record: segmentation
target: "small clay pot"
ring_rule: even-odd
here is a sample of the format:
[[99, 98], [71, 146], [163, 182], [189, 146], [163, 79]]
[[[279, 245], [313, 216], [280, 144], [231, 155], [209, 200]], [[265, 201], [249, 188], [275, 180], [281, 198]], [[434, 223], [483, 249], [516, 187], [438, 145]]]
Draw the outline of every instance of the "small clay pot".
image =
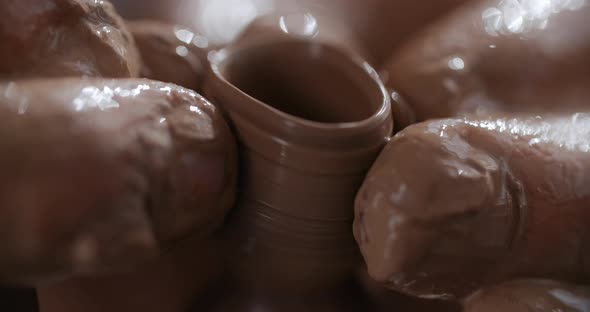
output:
[[[212, 68], [205, 90], [207, 96], [225, 110], [241, 142], [242, 178], [242, 201], [263, 203], [283, 212], [303, 218], [321, 220], [347, 220], [352, 216], [351, 203], [342, 198], [353, 199], [365, 173], [388, 138], [392, 127], [389, 101], [378, 79], [370, 67], [330, 46], [299, 39], [284, 40], [238, 50], [227, 49], [219, 51], [212, 60]], [[274, 191], [289, 193], [287, 197], [275, 196]], [[329, 200], [334, 198], [338, 205], [328, 205]], [[274, 192], [263, 192], [270, 187]]]
[[249, 206], [245, 209], [239, 209], [233, 217], [229, 231], [231, 253], [240, 255], [239, 260], [232, 263], [232, 267], [235, 271], [238, 279], [245, 283], [250, 283], [260, 290], [271, 286], [276, 289], [282, 289], [291, 291], [295, 289], [300, 290], [301, 286], [305, 287], [307, 292], [316, 291], [327, 291], [350, 279], [350, 273], [360, 262], [358, 250], [353, 241], [349, 222], [339, 223], [313, 222], [286, 216], [281, 217], [271, 216], [259, 211], [252, 211], [253, 206]]
[[273, 36], [271, 32], [269, 39], [254, 40], [244, 45], [239, 38], [236, 45], [217, 52], [211, 59], [211, 70], [205, 85], [205, 94], [224, 110], [240, 143], [241, 167], [239, 189], [239, 200], [229, 224], [227, 231], [233, 249], [230, 253], [239, 279], [264, 287], [305, 290], [326, 289], [350, 278], [360, 261], [351, 233], [354, 197], [368, 169], [391, 134], [392, 126], [390, 103], [379, 79], [370, 66], [347, 51], [320, 41], [298, 35]]

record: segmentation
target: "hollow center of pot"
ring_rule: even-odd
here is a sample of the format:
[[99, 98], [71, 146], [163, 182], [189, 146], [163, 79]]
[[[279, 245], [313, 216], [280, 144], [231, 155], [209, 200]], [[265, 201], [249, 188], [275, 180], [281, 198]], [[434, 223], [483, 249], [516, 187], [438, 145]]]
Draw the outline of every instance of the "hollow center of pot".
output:
[[229, 82], [249, 95], [285, 113], [311, 121], [329, 123], [355, 122], [370, 118], [381, 105], [381, 92], [378, 85], [363, 68], [346, 55], [333, 48], [316, 43], [292, 41], [259, 46], [241, 51], [232, 56], [222, 69], [223, 74]]

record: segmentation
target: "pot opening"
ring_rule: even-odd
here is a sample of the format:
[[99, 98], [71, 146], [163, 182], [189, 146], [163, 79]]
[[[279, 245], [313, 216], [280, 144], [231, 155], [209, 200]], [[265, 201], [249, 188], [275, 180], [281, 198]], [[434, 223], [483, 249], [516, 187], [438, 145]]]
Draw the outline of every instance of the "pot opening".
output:
[[259, 46], [243, 50], [230, 58], [220, 70], [227, 81], [252, 97], [285, 113], [314, 122], [331, 123], [340, 123], [361, 121], [370, 117], [378, 110], [382, 103], [382, 94], [378, 85], [362, 67], [354, 62], [352, 58], [331, 47], [316, 43], [301, 41], [290, 41]]

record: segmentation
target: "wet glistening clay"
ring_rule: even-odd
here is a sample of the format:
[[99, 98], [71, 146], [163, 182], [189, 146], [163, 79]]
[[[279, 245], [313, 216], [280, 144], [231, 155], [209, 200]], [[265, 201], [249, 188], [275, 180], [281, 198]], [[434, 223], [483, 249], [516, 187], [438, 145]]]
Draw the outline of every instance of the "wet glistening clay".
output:
[[399, 0], [329, 1], [182, 0], [158, 3], [149, 0], [133, 7], [127, 1], [114, 1], [128, 19], [121, 18], [112, 4], [104, 0], [9, 1], [0, 5], [0, 38], [4, 44], [0, 57], [0, 283], [36, 287], [40, 312], [108, 311], [175, 312], [194, 311], [502, 311], [590, 311], [588, 229], [590, 225], [590, 119], [589, 6], [586, 1], [458, 0], [404, 2]]

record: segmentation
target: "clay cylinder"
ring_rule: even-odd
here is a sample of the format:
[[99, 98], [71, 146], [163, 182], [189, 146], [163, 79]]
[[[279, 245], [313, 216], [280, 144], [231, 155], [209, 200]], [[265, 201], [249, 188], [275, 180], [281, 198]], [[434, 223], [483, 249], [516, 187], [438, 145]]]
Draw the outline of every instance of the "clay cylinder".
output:
[[226, 112], [239, 140], [241, 163], [239, 201], [228, 229], [228, 234], [238, 256], [230, 257], [239, 260], [234, 265], [239, 276], [250, 282], [266, 286], [311, 289], [337, 283], [344, 278], [349, 278], [359, 261], [351, 230], [354, 197], [366, 172], [390, 135], [392, 126], [389, 100], [375, 72], [365, 63], [331, 46], [297, 37], [285, 37], [278, 40], [221, 50], [212, 58], [210, 74], [205, 85], [205, 93]]

